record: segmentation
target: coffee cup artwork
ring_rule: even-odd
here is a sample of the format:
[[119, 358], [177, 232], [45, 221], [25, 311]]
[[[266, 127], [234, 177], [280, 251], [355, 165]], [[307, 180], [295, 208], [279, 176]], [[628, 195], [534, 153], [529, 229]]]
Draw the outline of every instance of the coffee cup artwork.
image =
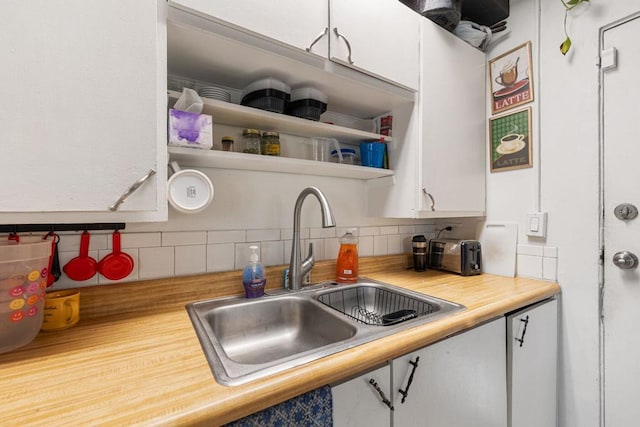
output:
[[506, 63], [500, 72], [499, 76], [494, 79], [499, 84], [507, 88], [512, 86], [516, 83], [518, 75], [518, 62], [520, 58], [518, 56], [515, 62], [511, 61]]
[[532, 66], [531, 53], [531, 43], [527, 42], [522, 45], [515, 48], [489, 61], [489, 65], [491, 89], [492, 109], [493, 114], [501, 112], [526, 103], [532, 102], [534, 94], [533, 89], [533, 81], [531, 73]]
[[515, 153], [521, 150], [525, 147], [526, 143], [524, 141], [525, 135], [519, 134], [511, 133], [504, 136], [500, 139], [500, 145], [495, 149], [500, 154], [508, 154]]
[[48, 292], [45, 297], [44, 316], [43, 322], [41, 330], [46, 331], [60, 330], [69, 328], [75, 325], [79, 322], [79, 309], [80, 293], [77, 291], [69, 290], [67, 291], [62, 291]]
[[531, 167], [533, 166], [532, 160], [531, 131], [531, 106], [524, 109], [490, 119], [490, 134], [491, 172], [498, 172]]

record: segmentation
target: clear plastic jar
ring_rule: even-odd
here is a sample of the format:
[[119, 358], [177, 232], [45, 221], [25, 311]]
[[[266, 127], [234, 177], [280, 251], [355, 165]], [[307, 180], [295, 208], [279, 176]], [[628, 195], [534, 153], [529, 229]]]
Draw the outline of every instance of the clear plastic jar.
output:
[[266, 155], [276, 156], [280, 156], [280, 141], [278, 132], [263, 132], [261, 142], [261, 154]]
[[260, 154], [261, 136], [260, 131], [256, 129], [243, 129], [243, 153]]
[[353, 165], [357, 164], [355, 162], [356, 152], [354, 149], [346, 148], [341, 148], [340, 150], [342, 158], [341, 162], [337, 150], [333, 150], [331, 153], [331, 162]]
[[225, 151], [234, 151], [234, 138], [230, 136], [223, 136], [221, 140], [222, 146], [222, 150]]

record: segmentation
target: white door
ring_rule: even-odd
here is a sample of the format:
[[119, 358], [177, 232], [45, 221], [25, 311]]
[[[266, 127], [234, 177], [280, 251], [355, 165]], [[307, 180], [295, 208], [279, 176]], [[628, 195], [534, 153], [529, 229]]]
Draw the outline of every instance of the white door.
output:
[[[621, 204], [628, 203], [640, 207], [640, 193], [638, 186], [640, 175], [638, 164], [640, 157], [640, 123], [637, 106], [640, 95], [640, 86], [637, 81], [640, 68], [640, 50], [637, 43], [640, 33], [640, 14], [633, 19], [607, 29], [602, 34], [603, 48], [616, 47], [618, 54], [617, 66], [602, 73], [603, 95], [602, 111], [604, 162], [603, 168], [604, 250], [604, 296], [603, 300], [604, 352], [604, 411], [605, 425], [610, 427], [639, 425], [640, 407], [637, 400], [640, 393], [640, 338], [637, 329], [640, 319], [640, 269], [633, 267], [632, 254], [640, 257], [640, 217], [633, 219], [618, 219], [614, 214], [614, 209]], [[632, 210], [620, 208], [622, 215]]]

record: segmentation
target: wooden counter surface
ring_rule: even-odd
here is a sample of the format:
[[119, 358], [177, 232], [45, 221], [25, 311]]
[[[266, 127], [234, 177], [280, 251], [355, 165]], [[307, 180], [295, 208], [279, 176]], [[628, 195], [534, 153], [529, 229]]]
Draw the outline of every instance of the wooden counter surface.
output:
[[[268, 407], [315, 388], [342, 380], [377, 366], [386, 361], [488, 320], [559, 293], [560, 287], [554, 283], [522, 278], [510, 278], [485, 274], [478, 276], [465, 277], [434, 271], [419, 273], [406, 269], [406, 257], [385, 257], [382, 263], [373, 258], [360, 267], [367, 277], [466, 305], [467, 310], [396, 334], [245, 385], [230, 387], [219, 385], [213, 377], [184, 307], [186, 302], [239, 292], [239, 272], [234, 272], [81, 289], [82, 316], [79, 325], [67, 330], [42, 333], [30, 344], [20, 349], [0, 355], [0, 426], [83, 425], [219, 425]], [[318, 267], [321, 274], [330, 275], [331, 263]], [[273, 269], [272, 276], [276, 279], [283, 269]]]

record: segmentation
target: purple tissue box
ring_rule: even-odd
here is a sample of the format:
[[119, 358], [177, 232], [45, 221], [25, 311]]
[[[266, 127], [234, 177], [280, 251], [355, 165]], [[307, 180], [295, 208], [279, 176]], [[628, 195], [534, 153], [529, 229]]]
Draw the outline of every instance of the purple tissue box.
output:
[[204, 149], [211, 149], [213, 145], [212, 130], [212, 116], [209, 115], [187, 112], [170, 108], [169, 113], [168, 131], [169, 137], [168, 145]]

